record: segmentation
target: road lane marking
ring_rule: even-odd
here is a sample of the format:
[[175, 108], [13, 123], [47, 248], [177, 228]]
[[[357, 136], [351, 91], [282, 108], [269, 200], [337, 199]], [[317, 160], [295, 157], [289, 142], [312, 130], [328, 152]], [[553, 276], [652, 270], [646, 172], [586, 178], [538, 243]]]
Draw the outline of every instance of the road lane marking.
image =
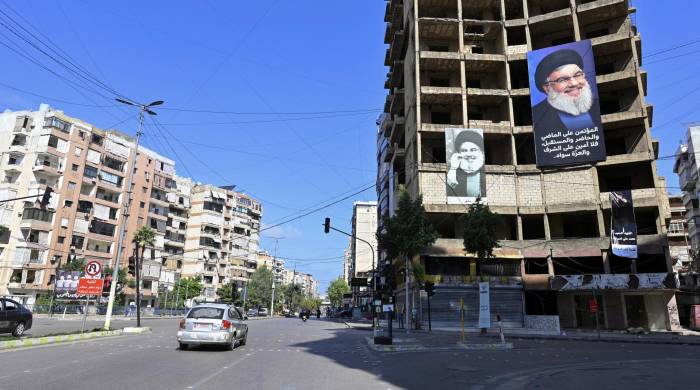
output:
[[227, 366], [222, 367], [221, 369], [217, 370], [193, 384], [193, 385], [186, 387], [188, 389], [193, 389], [207, 382], [215, 377], [219, 375], [228, 369], [236, 365], [247, 358], [253, 354], [248, 353], [241, 356], [237, 359], [233, 361]]

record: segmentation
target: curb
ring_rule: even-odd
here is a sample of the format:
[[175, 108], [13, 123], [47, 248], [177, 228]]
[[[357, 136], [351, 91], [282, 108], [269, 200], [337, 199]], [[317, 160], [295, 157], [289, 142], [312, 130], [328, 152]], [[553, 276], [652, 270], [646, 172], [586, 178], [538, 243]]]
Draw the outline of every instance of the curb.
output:
[[25, 347], [38, 346], [77, 341], [122, 335], [122, 330], [116, 330], [112, 331], [102, 331], [77, 334], [54, 336], [48, 336], [4, 341], [0, 341], [0, 350], [15, 349]]
[[458, 342], [457, 344], [463, 348], [469, 350], [506, 350], [513, 349], [513, 343], [493, 343], [473, 344]]
[[432, 347], [420, 345], [375, 345], [372, 337], [365, 337], [368, 346], [373, 350], [379, 352], [425, 352], [442, 351], [461, 350], [463, 349], [476, 351], [481, 350], [508, 350], [513, 349], [513, 343], [483, 343], [473, 344], [460, 342], [456, 342], [456, 346], [438, 347]]
[[[510, 339], [531, 340], [572, 341], [601, 342], [612, 343], [656, 344], [675, 345], [700, 345], [700, 341], [691, 340], [673, 339], [666, 340], [658, 339], [628, 338], [613, 338], [604, 336], [599, 339], [595, 337], [572, 336], [558, 337], [535, 335], [510, 335]], [[691, 336], [679, 336], [682, 337], [693, 337]]]
[[122, 329], [122, 333], [125, 334], [140, 334], [151, 333], [151, 328], [149, 327], [126, 327]]

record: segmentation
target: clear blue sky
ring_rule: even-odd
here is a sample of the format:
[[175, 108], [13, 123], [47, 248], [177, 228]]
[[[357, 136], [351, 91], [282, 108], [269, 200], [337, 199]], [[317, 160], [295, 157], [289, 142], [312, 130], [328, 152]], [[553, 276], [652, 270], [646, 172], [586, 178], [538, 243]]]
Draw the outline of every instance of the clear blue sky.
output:
[[[146, 146], [175, 159], [178, 173], [206, 183], [233, 184], [262, 200], [265, 207], [264, 224], [269, 225], [372, 184], [376, 174], [374, 121], [379, 112], [338, 112], [360, 110], [382, 110], [384, 99], [384, 1], [364, 0], [351, 2], [298, 0], [239, 2], [202, 1], [98, 2], [81, 0], [68, 2], [40, 1], [10, 2], [12, 7], [78, 63], [125, 96], [143, 101], [162, 99], [170, 107], [266, 114], [258, 115], [216, 115], [160, 110], [157, 118], [173, 138], [168, 146], [159, 130], [149, 123], [144, 140]], [[654, 136], [661, 140], [660, 156], [671, 156], [684, 133], [683, 123], [700, 119], [700, 77], [694, 62], [700, 59], [700, 43], [650, 57], [644, 67], [649, 73], [649, 101], [655, 105], [654, 124]], [[297, 262], [297, 270], [311, 273], [320, 280], [323, 293], [329, 281], [342, 273], [342, 255], [348, 239], [337, 234], [323, 235], [321, 224], [324, 216], [330, 216], [337, 228], [349, 230], [353, 200], [375, 200], [373, 188], [327, 209], [265, 233], [261, 246], [273, 253], [276, 241], [269, 236], [281, 237], [277, 254], [284, 257], [323, 260]], [[638, 11], [635, 18], [643, 39], [643, 51], [647, 55], [700, 38], [695, 26], [700, 2], [683, 2], [684, 10], [651, 0], [635, 0]], [[88, 105], [112, 105], [110, 101], [79, 88], [78, 92], [50, 73], [0, 45], [4, 67], [0, 82], [45, 96]], [[35, 109], [43, 101], [103, 128], [128, 118], [132, 112], [124, 108], [79, 106], [44, 99], [0, 86], [0, 109]], [[669, 179], [669, 186], [678, 186], [670, 158], [659, 162], [660, 173]], [[18, 46], [62, 74], [68, 74], [37, 52]], [[131, 118], [117, 127], [133, 135], [136, 122]], [[686, 53], [693, 54], [655, 63], [650, 62]], [[0, 39], [6, 43], [10, 33], [1, 28]], [[2, 2], [1, 10], [18, 19]]]

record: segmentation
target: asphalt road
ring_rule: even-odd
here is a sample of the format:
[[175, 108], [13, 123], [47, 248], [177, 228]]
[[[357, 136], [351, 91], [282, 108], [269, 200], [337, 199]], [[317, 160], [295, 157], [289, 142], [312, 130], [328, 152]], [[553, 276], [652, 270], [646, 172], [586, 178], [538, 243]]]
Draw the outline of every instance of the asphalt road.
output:
[[250, 321], [248, 344], [233, 351], [211, 348], [179, 351], [175, 338], [177, 320], [144, 320], [144, 324], [154, 329], [152, 334], [118, 337], [68, 344], [1, 352], [0, 389], [204, 389], [443, 389], [527, 389], [538, 388], [595, 389], [693, 389], [698, 379], [699, 349], [691, 346], [552, 341], [520, 341], [512, 351], [465, 351], [382, 353], [369, 350], [363, 342], [369, 332], [349, 329], [339, 323], [313, 319], [303, 324], [299, 319], [280, 319]]

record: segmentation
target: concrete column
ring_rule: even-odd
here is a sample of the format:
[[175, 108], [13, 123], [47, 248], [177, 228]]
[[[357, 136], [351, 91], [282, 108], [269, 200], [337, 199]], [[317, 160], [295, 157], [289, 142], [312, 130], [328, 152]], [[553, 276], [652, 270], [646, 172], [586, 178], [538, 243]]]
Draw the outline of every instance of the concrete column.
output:
[[604, 267], [604, 271], [606, 274], [610, 274], [611, 272], [611, 270], [609, 260], [609, 254], [607, 250], [603, 250], [602, 253], [602, 258]]

